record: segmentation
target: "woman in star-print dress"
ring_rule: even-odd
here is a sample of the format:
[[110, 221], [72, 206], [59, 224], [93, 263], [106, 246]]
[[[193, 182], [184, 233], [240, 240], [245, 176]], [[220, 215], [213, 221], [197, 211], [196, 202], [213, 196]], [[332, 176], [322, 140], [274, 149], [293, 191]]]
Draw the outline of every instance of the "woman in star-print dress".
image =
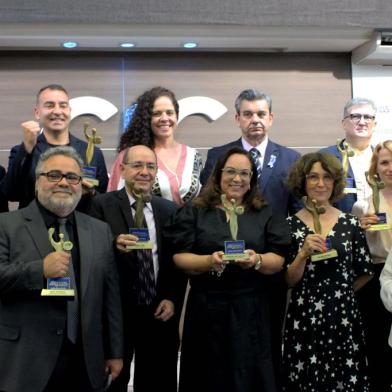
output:
[[[369, 391], [363, 335], [359, 311], [354, 294], [354, 290], [359, 290], [371, 277], [372, 272], [371, 261], [365, 237], [357, 219], [352, 215], [341, 212], [331, 205], [342, 194], [344, 187], [344, 177], [340, 162], [332, 155], [321, 153], [311, 153], [303, 156], [294, 166], [289, 178], [289, 186], [295, 195], [299, 197], [306, 196], [305, 207], [295, 215], [288, 218], [292, 234], [292, 254], [288, 261], [286, 279], [292, 290], [284, 331], [284, 347], [285, 391], [317, 392], [342, 391]], [[329, 253], [330, 258], [312, 261], [310, 256], [332, 250], [336, 250], [337, 254]], [[321, 227], [317, 228], [317, 215], [314, 210], [317, 210]]]

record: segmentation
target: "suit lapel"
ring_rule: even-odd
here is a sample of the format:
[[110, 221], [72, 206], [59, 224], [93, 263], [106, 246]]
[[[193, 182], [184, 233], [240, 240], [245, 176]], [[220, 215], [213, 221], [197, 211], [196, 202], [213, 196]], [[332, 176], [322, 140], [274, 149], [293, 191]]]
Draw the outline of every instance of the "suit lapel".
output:
[[77, 230], [79, 247], [80, 267], [80, 275], [81, 295], [84, 296], [87, 287], [90, 274], [91, 263], [93, 262], [94, 258], [94, 239], [92, 234], [92, 230], [90, 229], [84, 216], [75, 210], [75, 218]]
[[156, 199], [153, 195], [151, 202], [151, 204], [153, 212], [154, 219], [156, 232], [157, 248], [158, 252], [158, 261], [162, 260], [161, 259], [161, 255], [160, 253], [162, 248], [161, 239], [161, 218], [159, 214], [159, 209], [157, 204], [158, 204]]
[[261, 192], [264, 192], [264, 188], [265, 189], [270, 177], [272, 174], [274, 170], [277, 165], [277, 161], [279, 158], [279, 150], [276, 145], [276, 144], [270, 141], [268, 141], [264, 159], [262, 171], [261, 176]]
[[41, 257], [43, 258], [47, 256], [50, 252], [54, 251], [50, 243], [49, 238], [48, 232], [43, 218], [35, 201], [33, 201], [30, 205], [21, 211], [22, 215], [25, 220], [27, 229], [31, 236], [35, 245], [37, 248]]
[[127, 231], [128, 233], [128, 228], [133, 227], [134, 224], [132, 210], [127, 193], [126, 194], [125, 188], [124, 188], [117, 192], [117, 196], [119, 200], [119, 205], [118, 205], [120, 213], [125, 221]]

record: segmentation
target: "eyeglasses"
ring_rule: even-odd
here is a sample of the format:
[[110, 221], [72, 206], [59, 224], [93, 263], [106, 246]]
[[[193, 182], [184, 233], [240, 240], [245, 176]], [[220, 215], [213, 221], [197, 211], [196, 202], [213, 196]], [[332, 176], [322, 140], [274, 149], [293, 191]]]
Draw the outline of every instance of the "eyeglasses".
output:
[[359, 122], [363, 118], [365, 122], [370, 123], [368, 122], [374, 121], [376, 117], [375, 115], [372, 115], [355, 113], [353, 114], [351, 114], [345, 117], [345, 119], [349, 118], [351, 121], [355, 122]]
[[53, 171], [39, 173], [39, 176], [44, 176], [51, 182], [59, 182], [64, 178], [66, 179], [67, 183], [71, 185], [75, 185], [79, 184], [82, 180], [82, 177], [76, 173], [70, 172], [64, 174], [60, 171], [56, 170], [51, 170]]
[[222, 171], [227, 177], [232, 179], [239, 175], [242, 180], [249, 180], [253, 174], [251, 170], [243, 169], [237, 169], [229, 167], [221, 169]]
[[310, 185], [314, 185], [318, 184], [321, 179], [325, 185], [330, 185], [334, 183], [334, 180], [332, 176], [327, 174], [322, 176], [320, 176], [316, 174], [311, 173], [305, 176]]
[[142, 171], [146, 166], [146, 169], [150, 172], [155, 172], [157, 169], [157, 165], [154, 163], [135, 162], [130, 162], [126, 163], [123, 163], [123, 165], [127, 165], [131, 167], [133, 169], [138, 171]]

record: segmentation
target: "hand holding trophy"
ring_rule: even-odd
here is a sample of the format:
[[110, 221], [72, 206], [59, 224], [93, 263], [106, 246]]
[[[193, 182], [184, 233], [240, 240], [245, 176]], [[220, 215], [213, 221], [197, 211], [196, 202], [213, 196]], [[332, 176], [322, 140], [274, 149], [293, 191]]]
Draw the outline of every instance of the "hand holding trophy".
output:
[[[310, 212], [312, 216], [313, 220], [314, 229], [317, 234], [322, 234], [322, 228], [320, 220], [320, 215], [326, 212], [325, 208], [321, 206], [318, 206], [316, 200], [307, 199], [306, 195], [303, 199], [306, 210]], [[336, 250], [332, 249], [331, 240], [328, 238], [325, 239], [325, 245], [328, 251], [320, 253], [317, 253], [311, 256], [311, 261], [313, 262], [321, 260], [324, 260], [336, 257], [338, 255]]]
[[371, 231], [375, 231], [386, 230], [390, 229], [390, 226], [387, 221], [387, 217], [386, 212], [379, 212], [380, 204], [380, 190], [384, 188], [385, 186], [384, 182], [379, 178], [378, 173], [373, 176], [370, 175], [369, 172], [365, 172], [366, 179], [372, 190], [372, 200], [375, 213], [378, 219], [378, 223], [370, 226], [367, 230]]
[[[68, 272], [68, 276], [62, 277], [51, 277], [47, 278], [47, 288], [41, 291], [41, 296], [75, 297], [75, 292], [71, 282], [71, 278]], [[64, 240], [64, 234], [59, 232], [59, 241], [55, 241], [53, 237], [55, 230], [54, 228], [49, 228], [48, 233], [50, 242], [56, 253], [57, 252], [71, 252], [73, 247], [73, 243], [68, 240]]]

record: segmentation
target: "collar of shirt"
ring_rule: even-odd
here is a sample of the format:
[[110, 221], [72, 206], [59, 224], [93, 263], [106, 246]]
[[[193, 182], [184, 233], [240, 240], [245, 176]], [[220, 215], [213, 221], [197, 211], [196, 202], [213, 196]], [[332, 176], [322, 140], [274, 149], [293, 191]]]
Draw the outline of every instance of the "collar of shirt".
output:
[[261, 163], [261, 164], [263, 168], [263, 164], [266, 150], [268, 142], [268, 137], [266, 136], [262, 143], [258, 144], [260, 145], [254, 146], [250, 145], [243, 137], [241, 139], [242, 145], [244, 149], [244, 150], [249, 151], [253, 148], [255, 148], [260, 152], [260, 156], [259, 159]]
[[[59, 217], [47, 209], [36, 199], [37, 204], [44, 221], [47, 228], [51, 227], [55, 227], [55, 223], [56, 223]], [[73, 211], [71, 214], [65, 217], [73, 227], [75, 223], [75, 219]]]
[[[128, 197], [131, 207], [133, 206], [136, 201], [136, 200], [132, 195], [127, 192], [129, 191], [126, 191], [126, 193]], [[146, 208], [150, 211], [149, 212], [153, 213], [151, 202], [147, 202], [149, 203], [146, 203], [144, 208]]]

